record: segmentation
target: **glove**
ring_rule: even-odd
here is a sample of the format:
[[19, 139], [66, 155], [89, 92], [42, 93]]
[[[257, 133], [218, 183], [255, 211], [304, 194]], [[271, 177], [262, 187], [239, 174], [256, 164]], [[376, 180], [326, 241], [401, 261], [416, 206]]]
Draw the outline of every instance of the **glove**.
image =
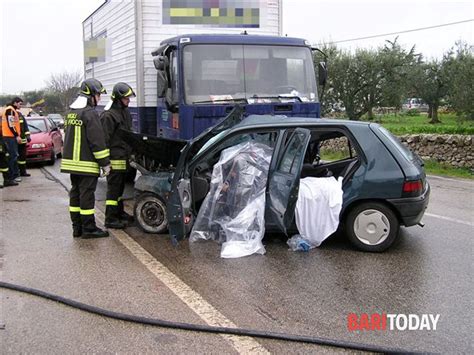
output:
[[111, 165], [109, 164], [105, 166], [102, 166], [101, 169], [101, 177], [105, 177], [109, 175], [112, 169], [111, 170]]

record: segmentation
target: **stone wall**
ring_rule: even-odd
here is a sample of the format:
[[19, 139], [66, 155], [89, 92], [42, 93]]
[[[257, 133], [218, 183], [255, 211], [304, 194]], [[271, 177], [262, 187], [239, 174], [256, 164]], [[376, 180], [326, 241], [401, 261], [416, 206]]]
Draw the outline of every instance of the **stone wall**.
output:
[[[400, 135], [398, 138], [413, 151], [417, 153], [423, 160], [434, 160], [440, 162], [449, 164], [455, 167], [461, 167], [474, 169], [474, 158], [473, 135], [425, 134]], [[339, 138], [330, 141], [332, 144], [325, 144], [324, 148], [330, 150], [340, 150], [347, 149], [347, 144], [344, 139]]]
[[416, 152], [422, 159], [427, 160], [429, 159], [449, 164], [455, 167], [463, 167], [473, 169], [474, 167], [474, 160], [473, 135], [453, 135], [445, 134], [441, 135], [437, 134], [413, 134], [411, 135], [404, 135], [399, 137], [403, 143], [410, 147], [411, 150]]

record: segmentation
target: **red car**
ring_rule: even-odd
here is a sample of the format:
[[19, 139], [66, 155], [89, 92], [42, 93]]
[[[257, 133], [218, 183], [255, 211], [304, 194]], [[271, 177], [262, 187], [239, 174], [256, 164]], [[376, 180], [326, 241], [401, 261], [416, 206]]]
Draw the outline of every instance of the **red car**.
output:
[[57, 157], [58, 157], [62, 154], [63, 142], [63, 138], [59, 128], [56, 125], [53, 120], [46, 117], [37, 116], [39, 117], [27, 117], [27, 121], [31, 135], [31, 142], [27, 143], [27, 162], [47, 162], [52, 165], [53, 165]]

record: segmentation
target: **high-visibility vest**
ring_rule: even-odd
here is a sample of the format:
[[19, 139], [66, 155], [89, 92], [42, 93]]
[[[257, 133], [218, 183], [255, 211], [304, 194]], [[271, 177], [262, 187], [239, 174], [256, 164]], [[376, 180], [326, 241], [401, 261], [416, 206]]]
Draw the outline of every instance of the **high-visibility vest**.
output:
[[[19, 115], [13, 106], [8, 106], [3, 113], [2, 118], [2, 133], [3, 137], [14, 137], [20, 135], [21, 130], [20, 127]], [[7, 111], [13, 112], [15, 114], [7, 116]]]

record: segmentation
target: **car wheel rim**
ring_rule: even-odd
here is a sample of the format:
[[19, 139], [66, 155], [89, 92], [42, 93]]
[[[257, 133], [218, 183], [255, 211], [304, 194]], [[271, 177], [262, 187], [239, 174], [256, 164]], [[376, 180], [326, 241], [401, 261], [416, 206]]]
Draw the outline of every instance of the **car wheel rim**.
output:
[[354, 222], [354, 232], [357, 238], [363, 243], [367, 245], [378, 245], [384, 242], [388, 237], [390, 233], [390, 223], [386, 215], [379, 211], [374, 209], [365, 210], [358, 214]]
[[161, 207], [157, 202], [153, 201], [146, 201], [143, 205], [141, 209], [140, 216], [143, 222], [147, 225], [153, 227], [158, 227], [163, 223], [164, 219], [164, 215], [163, 211]]

